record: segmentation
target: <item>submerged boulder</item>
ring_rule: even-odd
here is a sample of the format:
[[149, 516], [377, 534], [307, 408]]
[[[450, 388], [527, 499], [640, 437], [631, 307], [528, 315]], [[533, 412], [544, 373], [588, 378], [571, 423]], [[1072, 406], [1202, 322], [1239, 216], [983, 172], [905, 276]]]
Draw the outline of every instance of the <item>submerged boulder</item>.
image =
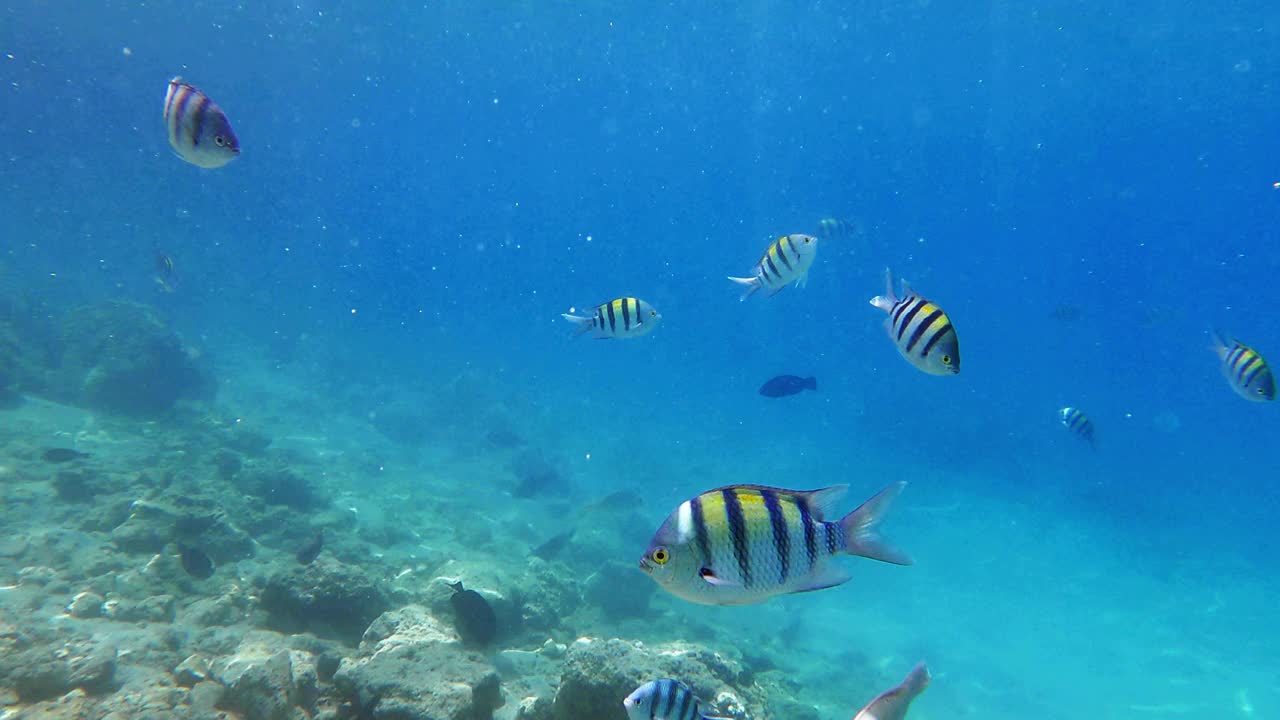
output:
[[348, 565], [329, 555], [323, 555], [310, 565], [289, 567], [268, 577], [260, 593], [261, 607], [268, 612], [271, 626], [285, 632], [311, 632], [322, 637], [334, 637], [346, 641], [357, 640], [372, 621], [392, 606], [385, 587], [371, 578], [368, 573], [355, 566]]

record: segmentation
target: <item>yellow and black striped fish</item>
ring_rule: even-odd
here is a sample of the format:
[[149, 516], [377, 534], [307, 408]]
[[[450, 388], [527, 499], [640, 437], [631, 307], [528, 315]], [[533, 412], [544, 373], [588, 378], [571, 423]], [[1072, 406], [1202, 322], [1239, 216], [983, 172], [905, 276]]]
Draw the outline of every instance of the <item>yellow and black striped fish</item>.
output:
[[225, 113], [205, 93], [175, 76], [169, 83], [163, 115], [171, 147], [180, 158], [197, 166], [210, 169], [221, 167], [237, 157], [241, 151], [238, 140]]
[[894, 293], [891, 273], [886, 269], [886, 295], [873, 297], [870, 304], [887, 312], [886, 329], [902, 356], [919, 369], [932, 375], [952, 375], [960, 372], [960, 355], [957, 334], [949, 318], [941, 308], [914, 292], [906, 281], [902, 283], [903, 295], [900, 299]]
[[1092, 445], [1094, 444], [1094, 427], [1090, 418], [1079, 409], [1072, 407], [1065, 407], [1060, 410], [1060, 418], [1062, 423], [1066, 428], [1087, 441]]
[[754, 268], [754, 275], [748, 278], [734, 277], [730, 276], [728, 279], [747, 288], [739, 299], [743, 300], [762, 287], [770, 289], [767, 295], [771, 297], [793, 282], [798, 286], [803, 287], [807, 280], [807, 274], [816, 256], [818, 241], [815, 237], [799, 233], [782, 236], [772, 242]]
[[619, 338], [632, 338], [644, 335], [651, 331], [661, 319], [661, 315], [648, 303], [633, 297], [623, 297], [598, 305], [591, 316], [585, 317], [572, 314], [561, 314], [564, 318], [576, 324], [578, 334], [593, 332], [595, 337], [600, 339]]
[[680, 504], [657, 530], [640, 562], [640, 567], [670, 593], [692, 602], [714, 605], [740, 605], [760, 602], [779, 594], [803, 592], [836, 586], [850, 579], [848, 571], [830, 559], [838, 554], [852, 554], [896, 564], [911, 564], [909, 557], [887, 544], [877, 532], [878, 524], [907, 483], [892, 484], [835, 523], [824, 519], [849, 488], [846, 484], [812, 491], [798, 491], [751, 485], [729, 486], [712, 490]]
[[826, 217], [819, 220], [817, 230], [815, 234], [824, 241], [834, 240], [848, 238], [859, 233], [857, 226], [853, 222], [833, 217]]
[[1253, 349], [1234, 339], [1228, 340], [1216, 331], [1212, 331], [1214, 342], [1212, 348], [1222, 361], [1222, 372], [1236, 393], [1248, 400], [1264, 402], [1276, 400], [1276, 384], [1274, 375], [1268, 365], [1259, 353]]

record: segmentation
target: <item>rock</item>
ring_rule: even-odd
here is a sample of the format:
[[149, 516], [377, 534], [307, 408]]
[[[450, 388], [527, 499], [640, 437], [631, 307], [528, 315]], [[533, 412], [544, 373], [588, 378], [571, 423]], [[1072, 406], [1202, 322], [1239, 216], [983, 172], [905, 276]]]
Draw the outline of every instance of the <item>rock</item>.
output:
[[193, 654], [184, 659], [172, 672], [179, 685], [190, 688], [201, 682], [208, 680], [211, 676], [208, 660], [198, 654]]
[[268, 612], [271, 626], [285, 632], [300, 632], [309, 631], [321, 636], [334, 636], [345, 641], [353, 641], [362, 635], [367, 626], [390, 607], [390, 599], [382, 585], [374, 582], [365, 571], [345, 564], [326, 553], [308, 566], [292, 566], [269, 577], [260, 593], [261, 607]]
[[139, 601], [134, 601], [114, 598], [104, 603], [102, 610], [103, 615], [114, 620], [129, 622], [145, 621], [152, 622], [173, 622], [176, 611], [176, 604], [174, 596], [167, 594], [161, 594], [147, 597]]
[[218, 564], [251, 557], [256, 553], [256, 544], [246, 532], [232, 524], [223, 511], [216, 505], [189, 501], [163, 502], [139, 499], [131, 504], [129, 518], [111, 531], [112, 542], [123, 551], [134, 553], [161, 553], [169, 543], [180, 540], [189, 545], [197, 546]]
[[77, 688], [93, 693], [105, 692], [111, 689], [116, 667], [116, 650], [114, 646], [88, 640], [77, 640], [52, 648], [34, 647], [18, 654], [0, 657], [0, 677], [5, 677], [23, 702], [35, 702], [57, 697]]
[[292, 720], [305, 718], [314, 713], [317, 694], [314, 671], [310, 668], [315, 664], [310, 654], [295, 650], [281, 649], [284, 640], [274, 633], [254, 633], [243, 641], [234, 655], [215, 661], [211, 667], [212, 676], [227, 687], [226, 692], [220, 703], [222, 707], [242, 714], [246, 720]]
[[735, 684], [742, 672], [736, 663], [696, 645], [680, 643], [649, 647], [617, 639], [603, 640], [584, 638], [572, 643], [567, 653], [559, 689], [555, 698], [554, 717], [558, 720], [576, 720], [580, 718], [626, 720], [621, 700], [643, 682], [662, 677], [677, 677], [687, 684], [704, 701], [704, 714], [730, 716], [741, 719], [765, 717], [762, 698], [756, 689], [739, 687]]
[[102, 596], [92, 592], [85, 591], [76, 595], [66, 609], [67, 614], [77, 618], [92, 618], [101, 616], [104, 600]]
[[515, 713], [514, 720], [552, 720], [554, 711], [554, 701], [544, 697], [530, 697], [522, 699]]
[[0, 538], [0, 557], [7, 558], [19, 558], [26, 552], [29, 546], [29, 541], [25, 535], [7, 535]]
[[355, 708], [360, 717], [375, 720], [488, 720], [502, 703], [499, 674], [480, 655], [463, 647], [445, 624], [430, 615], [422, 606], [410, 606], [383, 614], [371, 625], [360, 642], [360, 657], [343, 659], [332, 680], [336, 688]]
[[72, 311], [63, 322], [59, 368], [52, 392], [58, 397], [110, 412], [134, 416], [155, 417], [169, 411], [181, 399], [212, 399], [216, 386], [208, 371], [193, 352], [189, 351], [152, 308], [126, 302], [106, 302]]
[[232, 478], [234, 485], [244, 493], [260, 498], [269, 505], [279, 505], [302, 511], [326, 508], [330, 503], [329, 498], [323, 494], [313, 481], [282, 464], [247, 467], [240, 470]]

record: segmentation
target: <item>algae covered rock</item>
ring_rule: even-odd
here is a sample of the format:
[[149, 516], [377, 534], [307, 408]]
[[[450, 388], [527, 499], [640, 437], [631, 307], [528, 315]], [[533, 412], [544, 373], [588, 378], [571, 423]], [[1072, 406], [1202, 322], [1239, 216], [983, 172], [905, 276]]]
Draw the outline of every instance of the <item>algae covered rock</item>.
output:
[[323, 555], [313, 563], [305, 566], [293, 566], [275, 573], [267, 578], [260, 594], [261, 607], [268, 612], [271, 626], [286, 632], [300, 632], [309, 631], [321, 636], [333, 636], [350, 641], [359, 638], [371, 622], [392, 606], [385, 588], [360, 568], [343, 563], [332, 556]]
[[742, 673], [736, 662], [696, 645], [682, 643], [650, 646], [616, 639], [606, 640], [583, 638], [570, 645], [564, 664], [560, 687], [555, 699], [554, 716], [555, 720], [577, 720], [584, 717], [599, 720], [627, 720], [621, 701], [639, 685], [650, 680], [666, 677], [677, 678], [686, 683], [703, 702], [705, 714], [743, 719], [765, 717], [761, 692], [753, 686], [739, 687]]
[[[301, 720], [313, 715], [318, 694], [313, 658], [307, 652], [280, 648], [282, 639], [274, 633], [253, 633], [243, 641], [234, 654], [211, 663], [208, 674], [227, 688], [219, 702], [220, 706], [242, 714], [246, 720]], [[197, 658], [188, 668], [192, 673], [193, 686], [204, 680], [203, 668]]]
[[468, 650], [459, 643], [447, 624], [440, 622], [421, 606], [409, 606], [385, 614], [372, 623], [360, 643], [360, 656], [343, 660], [333, 677], [334, 686], [357, 710], [359, 717], [375, 720], [488, 720], [503, 703], [499, 675], [480, 653]]
[[91, 640], [78, 640], [62, 644], [33, 647], [21, 652], [0, 657], [0, 677], [5, 678], [5, 685], [12, 687], [23, 702], [35, 702], [60, 696], [78, 687], [91, 694], [111, 691], [116, 669], [117, 652], [115, 646]]
[[192, 350], [186, 347], [151, 307], [127, 302], [106, 302], [73, 310], [62, 323], [60, 365], [55, 386], [49, 389], [56, 395], [100, 410], [127, 415], [148, 417], [166, 413], [181, 399], [212, 399], [215, 388], [211, 375]]

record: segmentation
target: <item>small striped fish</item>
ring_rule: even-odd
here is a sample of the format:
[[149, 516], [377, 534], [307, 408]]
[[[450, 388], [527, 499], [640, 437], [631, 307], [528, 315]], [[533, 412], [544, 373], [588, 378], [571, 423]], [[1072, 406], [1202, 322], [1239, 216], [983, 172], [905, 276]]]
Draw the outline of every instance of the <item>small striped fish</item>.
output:
[[1214, 344], [1211, 349], [1217, 353], [1222, 362], [1222, 372], [1234, 390], [1245, 399], [1253, 401], [1273, 401], [1276, 397], [1276, 384], [1274, 375], [1266, 362], [1258, 352], [1234, 339], [1226, 340], [1218, 331], [1213, 331]]
[[957, 374], [960, 370], [960, 357], [957, 333], [949, 318], [941, 308], [914, 292], [906, 282], [902, 283], [903, 297], [895, 297], [891, 273], [886, 269], [886, 295], [873, 297], [870, 304], [888, 312], [885, 327], [902, 356], [918, 369], [933, 375]]
[[803, 234], [792, 234], [780, 237], [771, 243], [755, 267], [753, 276], [748, 278], [730, 277], [728, 279], [747, 288], [739, 300], [744, 300], [761, 287], [768, 288], [770, 297], [781, 291], [784, 287], [793, 282], [802, 288], [806, 283], [808, 271], [815, 259], [818, 241], [815, 237]]
[[701, 714], [701, 702], [689, 687], [676, 679], [661, 679], [648, 682], [637, 688], [623, 700], [623, 705], [629, 720], [727, 720]]
[[185, 161], [204, 168], [219, 168], [238, 156], [240, 150], [237, 138], [226, 115], [206, 94], [175, 76], [169, 83], [163, 114], [170, 144], [176, 154]]
[[851, 579], [847, 570], [829, 560], [837, 554], [851, 554], [903, 565], [912, 563], [907, 556], [886, 543], [876, 531], [878, 524], [906, 483], [893, 484], [835, 523], [824, 519], [848, 490], [846, 484], [808, 492], [749, 485], [728, 486], [706, 492], [679, 505], [653, 536], [639, 566], [668, 592], [695, 603], [714, 605], [739, 605], [761, 602], [775, 595], [810, 591], [836, 586]]
[[928, 687], [931, 677], [926, 664], [921, 661], [906, 677], [901, 684], [880, 694], [855, 714], [853, 720], [903, 720], [912, 701]]
[[632, 338], [644, 335], [651, 331], [661, 319], [661, 315], [648, 303], [633, 297], [624, 297], [599, 305], [591, 316], [585, 317], [569, 314], [561, 314], [564, 318], [576, 324], [578, 334], [593, 332], [595, 337], [600, 339], [617, 338]]
[[1066, 428], [1087, 441], [1092, 445], [1094, 441], [1094, 426], [1089, 417], [1079, 409], [1072, 407], [1063, 407], [1060, 412], [1060, 418], [1062, 423]]

